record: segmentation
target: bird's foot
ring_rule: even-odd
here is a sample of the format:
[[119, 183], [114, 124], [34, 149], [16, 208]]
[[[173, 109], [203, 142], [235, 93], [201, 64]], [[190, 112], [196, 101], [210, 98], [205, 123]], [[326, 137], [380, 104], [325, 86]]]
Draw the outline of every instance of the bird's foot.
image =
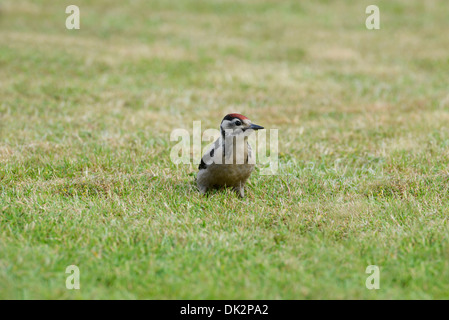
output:
[[207, 187], [203, 186], [198, 186], [198, 188], [201, 194], [204, 195], [205, 195], [208, 189]]
[[243, 197], [244, 199], [245, 195], [244, 187], [236, 187], [235, 190], [239, 195], [242, 199]]

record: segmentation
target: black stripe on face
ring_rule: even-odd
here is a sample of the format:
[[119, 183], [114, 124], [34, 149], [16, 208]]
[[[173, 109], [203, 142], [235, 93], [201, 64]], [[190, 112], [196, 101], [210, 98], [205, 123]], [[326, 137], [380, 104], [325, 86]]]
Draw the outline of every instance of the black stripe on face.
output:
[[207, 169], [207, 166], [203, 160], [202, 158], [201, 161], [201, 162], [198, 168], [199, 170], [203, 169]]

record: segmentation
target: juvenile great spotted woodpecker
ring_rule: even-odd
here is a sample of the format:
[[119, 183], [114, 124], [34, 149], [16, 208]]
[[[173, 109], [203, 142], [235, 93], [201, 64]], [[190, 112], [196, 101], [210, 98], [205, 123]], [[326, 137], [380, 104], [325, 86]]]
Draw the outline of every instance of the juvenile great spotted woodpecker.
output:
[[204, 194], [211, 188], [228, 187], [232, 187], [243, 198], [245, 194], [244, 189], [245, 184], [255, 166], [255, 158], [248, 140], [248, 136], [255, 130], [264, 129], [264, 128], [251, 122], [248, 118], [240, 114], [232, 113], [225, 116], [222, 121], [220, 127], [221, 136], [217, 139], [208, 151], [202, 157], [197, 176], [197, 184], [200, 192]]

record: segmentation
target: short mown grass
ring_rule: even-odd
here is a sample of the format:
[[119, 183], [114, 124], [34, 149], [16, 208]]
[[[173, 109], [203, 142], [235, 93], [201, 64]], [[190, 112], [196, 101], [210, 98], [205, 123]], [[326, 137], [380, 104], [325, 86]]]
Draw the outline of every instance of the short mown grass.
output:
[[[449, 128], [449, 73], [448, 1], [380, 0], [381, 30], [369, 31], [365, 27], [367, 1], [209, 1], [189, 0], [167, 1], [74, 1], [70, 2], [5, 0], [0, 5], [0, 298], [6, 299], [254, 299], [434, 299], [449, 298]], [[177, 128], [192, 130], [192, 122], [201, 120], [203, 129], [217, 128], [225, 113], [241, 112], [268, 129], [279, 129], [279, 174], [270, 176], [253, 173], [243, 200], [230, 190], [218, 190], [201, 197], [195, 186], [196, 165], [174, 165], [170, 159], [170, 133]], [[65, 6], [76, 3], [81, 9], [81, 30], [65, 29]], [[73, 264], [80, 268], [81, 290], [67, 290], [65, 268]], [[380, 266], [380, 290], [366, 289], [366, 266]]]

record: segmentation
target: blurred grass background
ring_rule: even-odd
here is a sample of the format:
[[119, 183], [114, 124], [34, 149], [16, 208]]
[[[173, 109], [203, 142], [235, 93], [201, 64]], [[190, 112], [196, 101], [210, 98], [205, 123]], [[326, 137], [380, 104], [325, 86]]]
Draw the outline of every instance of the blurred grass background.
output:
[[[206, 1], [194, 0], [160, 1], [0, 1], [0, 298], [34, 299], [39, 298], [259, 299], [346, 298], [448, 298], [449, 276], [448, 215], [449, 77], [448, 1], [380, 0], [381, 30], [365, 29], [365, 9], [372, 1]], [[176, 166], [170, 162], [170, 132], [176, 128], [191, 128], [193, 121], [201, 120], [204, 128], [217, 128], [224, 114], [239, 111], [266, 128], [279, 128], [280, 170], [277, 176], [252, 175], [245, 200], [240, 200], [230, 191], [215, 191], [208, 197], [201, 197], [195, 187], [196, 166]], [[64, 269], [73, 263], [81, 269], [81, 290], [66, 290]], [[373, 264], [381, 267], [381, 290], [365, 289], [366, 267]], [[65, 7], [76, 3], [81, 11], [81, 30], [67, 30]]]

